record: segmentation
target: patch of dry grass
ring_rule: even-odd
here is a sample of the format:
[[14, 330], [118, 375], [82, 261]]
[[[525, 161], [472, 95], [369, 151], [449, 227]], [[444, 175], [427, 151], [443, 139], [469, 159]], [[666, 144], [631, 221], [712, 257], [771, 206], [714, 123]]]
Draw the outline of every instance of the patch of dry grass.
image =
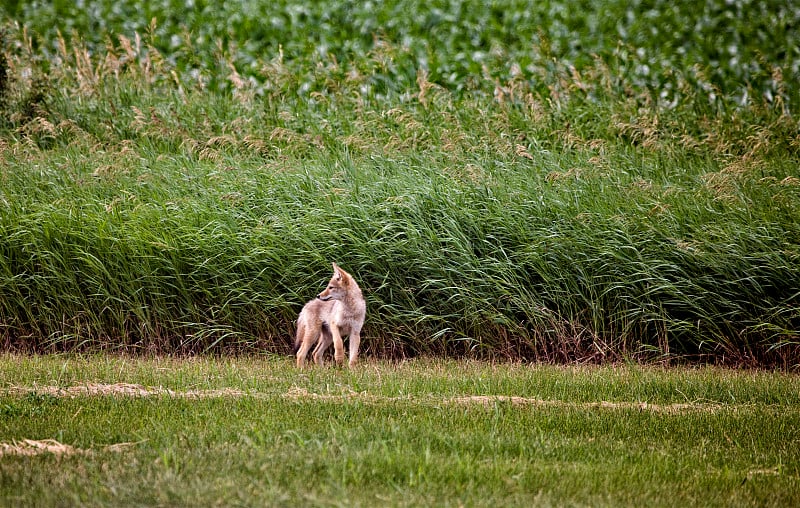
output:
[[503, 395], [472, 395], [444, 397], [434, 395], [406, 396], [389, 396], [349, 390], [341, 394], [311, 392], [301, 386], [292, 386], [283, 394], [256, 392], [230, 388], [211, 390], [177, 390], [126, 383], [106, 384], [88, 383], [83, 385], [66, 387], [48, 386], [25, 387], [13, 386], [4, 390], [4, 394], [20, 396], [31, 393], [56, 397], [86, 397], [101, 396], [124, 397], [162, 397], [182, 399], [231, 398], [246, 398], [266, 399], [278, 397], [298, 401], [364, 402], [373, 404], [402, 403], [434, 406], [455, 404], [474, 405], [489, 407], [498, 404], [510, 404], [515, 406], [618, 409], [635, 409], [660, 413], [678, 413], [692, 411], [707, 411], [714, 412], [724, 408], [731, 409], [737, 406], [706, 403], [688, 403], [658, 404], [643, 402], [612, 402], [608, 401], [586, 402], [575, 402]]
[[[95, 453], [95, 450], [78, 448], [61, 443], [54, 439], [36, 440], [28, 439], [24, 439], [19, 441], [5, 442], [0, 442], [0, 459], [5, 456], [33, 456], [45, 454], [50, 454], [58, 456], [83, 455]], [[99, 449], [104, 452], [121, 452], [141, 443], [118, 443], [105, 446]]]

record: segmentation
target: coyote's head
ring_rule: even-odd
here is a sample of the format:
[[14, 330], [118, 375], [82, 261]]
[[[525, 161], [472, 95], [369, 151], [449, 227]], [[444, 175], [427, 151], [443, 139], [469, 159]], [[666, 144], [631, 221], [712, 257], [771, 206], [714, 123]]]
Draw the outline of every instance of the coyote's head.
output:
[[325, 290], [318, 295], [317, 298], [324, 301], [333, 300], [343, 300], [352, 284], [352, 277], [346, 272], [333, 263], [334, 273]]

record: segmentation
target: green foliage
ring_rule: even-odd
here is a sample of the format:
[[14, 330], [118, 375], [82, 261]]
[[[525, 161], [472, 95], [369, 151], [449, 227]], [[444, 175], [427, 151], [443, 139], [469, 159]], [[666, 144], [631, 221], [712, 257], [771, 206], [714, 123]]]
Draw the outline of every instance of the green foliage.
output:
[[[482, 77], [504, 82], [518, 75], [536, 81], [542, 69], [561, 61], [582, 71], [596, 57], [617, 62], [618, 78], [638, 88], [651, 89], [665, 104], [679, 98], [685, 79], [706, 88], [724, 103], [746, 103], [753, 98], [783, 101], [790, 95], [796, 105], [800, 60], [800, 9], [781, 1], [682, 1], [589, 1], [538, 2], [509, 0], [487, 3], [473, 0], [364, 2], [344, 1], [308, 2], [285, 1], [265, 2], [253, 0], [227, 3], [177, 0], [156, 0], [120, 3], [106, 0], [93, 0], [80, 3], [34, 1], [6, 7], [6, 14], [44, 36], [43, 51], [57, 53], [57, 34], [78, 34], [89, 41], [91, 49], [102, 48], [109, 37], [147, 35], [157, 49], [173, 62], [180, 74], [203, 73], [215, 90], [227, 86], [218, 71], [228, 56], [242, 73], [260, 80], [263, 62], [281, 54], [295, 71], [322, 59], [336, 61], [353, 71], [361, 71], [359, 62], [384, 52], [387, 46], [401, 49], [383, 60], [383, 67], [372, 76], [370, 85], [379, 90], [402, 93], [412, 86], [418, 69], [425, 69], [433, 82], [454, 90], [487, 89]], [[306, 72], [298, 75], [306, 87], [315, 85]], [[774, 76], [782, 68], [783, 80]]]
[[82, 11], [68, 3], [34, 3], [12, 6], [3, 49], [6, 72], [0, 145], [0, 334], [9, 346], [53, 350], [84, 348], [194, 352], [265, 349], [286, 352], [297, 312], [325, 281], [335, 260], [359, 279], [369, 301], [365, 347], [375, 355], [445, 354], [564, 361], [684, 358], [792, 368], [800, 364], [800, 204], [798, 161], [796, 9], [781, 4], [769, 9], [748, 2], [654, 5], [511, 3], [478, 8], [466, 2], [285, 4], [277, 3], [193, 4], [88, 2]]

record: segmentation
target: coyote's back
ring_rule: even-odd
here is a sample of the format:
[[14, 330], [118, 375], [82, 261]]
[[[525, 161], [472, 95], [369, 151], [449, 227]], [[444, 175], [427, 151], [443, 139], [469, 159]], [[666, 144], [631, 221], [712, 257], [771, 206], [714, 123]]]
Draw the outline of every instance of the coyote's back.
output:
[[357, 363], [360, 340], [360, 332], [364, 322], [366, 311], [366, 304], [360, 289], [352, 276], [333, 263], [334, 274], [325, 290], [304, 306], [298, 318], [295, 345], [297, 366], [302, 367], [305, 363], [306, 357], [312, 346], [317, 345], [312, 355], [317, 364], [322, 365], [324, 353], [332, 343], [334, 347], [334, 356], [337, 363], [343, 363], [345, 355], [343, 341], [343, 336], [349, 336], [349, 366], [353, 366]]

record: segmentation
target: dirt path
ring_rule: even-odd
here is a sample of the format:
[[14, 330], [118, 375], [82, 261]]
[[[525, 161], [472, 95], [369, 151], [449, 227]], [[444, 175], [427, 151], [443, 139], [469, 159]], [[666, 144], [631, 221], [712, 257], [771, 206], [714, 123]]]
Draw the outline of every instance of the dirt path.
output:
[[696, 402], [686, 403], [658, 404], [624, 401], [620, 402], [600, 401], [576, 402], [503, 395], [469, 395], [450, 397], [424, 396], [404, 396], [396, 397], [351, 391], [338, 394], [309, 392], [304, 388], [296, 386], [281, 394], [251, 392], [230, 388], [210, 390], [196, 390], [178, 391], [160, 387], [149, 387], [137, 384], [121, 383], [109, 384], [88, 383], [69, 387], [47, 386], [25, 387], [10, 387], [3, 390], [6, 395], [24, 396], [29, 393], [34, 393], [60, 397], [101, 396], [142, 397], [152, 397], [159, 396], [184, 399], [199, 399], [229, 397], [250, 397], [264, 399], [279, 397], [292, 400], [357, 401], [372, 403], [401, 402], [413, 402], [434, 405], [475, 405], [489, 407], [495, 404], [508, 404], [519, 407], [553, 407], [576, 408], [629, 409], [670, 414], [697, 411], [715, 411], [727, 406], [721, 404]]
[[225, 397], [242, 397], [249, 393], [234, 389], [176, 391], [161, 387], [147, 387], [139, 384], [121, 383], [110, 384], [88, 383], [67, 387], [50, 386], [20, 387], [16, 386], [5, 389], [5, 393], [11, 395], [23, 395], [31, 393], [61, 397], [94, 396], [116, 396], [139, 397], [165, 396], [177, 398], [202, 398]]
[[[365, 392], [345, 391], [341, 393], [316, 393], [295, 385], [282, 393], [251, 392], [230, 388], [207, 390], [189, 390], [181, 391], [160, 387], [152, 387], [127, 383], [104, 384], [100, 383], [86, 383], [67, 387], [51, 386], [14, 386], [0, 389], [0, 395], [22, 397], [32, 393], [67, 398], [100, 396], [121, 397], [163, 397], [180, 399], [235, 398], [249, 397], [261, 399], [280, 398], [297, 401], [318, 401], [379, 403], [413, 403], [433, 406], [458, 405], [489, 407], [500, 403], [522, 408], [553, 407], [569, 409], [619, 409], [644, 411], [663, 414], [678, 414], [690, 412], [713, 412], [723, 408], [740, 407], [713, 403], [688, 403], [656, 404], [624, 401], [618, 402], [600, 401], [577, 402], [502, 395], [468, 395], [449, 397], [439, 397], [435, 395], [399, 396], [376, 395]], [[55, 440], [38, 440], [25, 439], [18, 441], [0, 442], [0, 456], [30, 456], [42, 454], [67, 455], [90, 454], [99, 452], [120, 452], [139, 443], [120, 443], [96, 449], [82, 449], [63, 444]]]

